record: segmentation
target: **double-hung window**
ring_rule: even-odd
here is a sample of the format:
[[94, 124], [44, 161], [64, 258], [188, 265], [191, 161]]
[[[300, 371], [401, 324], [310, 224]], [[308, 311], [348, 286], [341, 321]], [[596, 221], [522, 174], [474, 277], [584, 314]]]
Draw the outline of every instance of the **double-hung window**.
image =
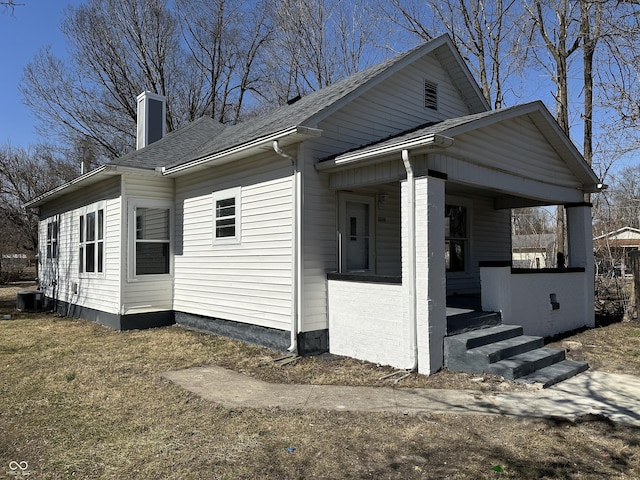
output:
[[47, 230], [46, 253], [46, 258], [52, 259], [57, 257], [58, 235], [58, 223], [56, 219], [47, 223]]
[[240, 243], [241, 233], [241, 190], [240, 187], [213, 193], [213, 244], [221, 244]]
[[139, 280], [156, 275], [165, 275], [171, 273], [171, 206], [166, 202], [149, 200], [136, 199], [129, 201], [129, 229], [130, 247], [129, 266], [130, 278]]
[[94, 210], [89, 210], [80, 215], [79, 220], [79, 272], [89, 274], [104, 273], [104, 208], [97, 208]]
[[170, 273], [170, 212], [168, 208], [160, 208], [138, 207], [135, 212], [136, 224], [135, 251], [135, 276], [144, 275], [166, 274]]

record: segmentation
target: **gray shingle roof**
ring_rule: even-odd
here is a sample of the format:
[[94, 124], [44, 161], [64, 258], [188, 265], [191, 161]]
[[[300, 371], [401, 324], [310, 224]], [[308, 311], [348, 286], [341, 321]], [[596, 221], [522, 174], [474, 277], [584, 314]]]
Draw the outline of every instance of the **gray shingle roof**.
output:
[[170, 133], [163, 138], [142, 149], [131, 152], [110, 162], [111, 165], [118, 165], [152, 169], [168, 165], [185, 156], [190, 154], [201, 145], [211, 140], [225, 130], [225, 126], [209, 117], [202, 117], [187, 125]]
[[265, 114], [232, 126], [225, 126], [209, 118], [202, 118], [173, 132], [162, 139], [143, 149], [132, 152], [111, 162], [110, 164], [144, 168], [174, 167], [251, 141], [283, 130], [290, 127], [305, 125], [316, 115], [346, 97], [389, 68], [416, 51], [426, 47], [422, 45], [413, 49], [361, 71], [319, 90], [313, 92], [290, 105], [285, 105]]
[[227, 128], [220, 134], [203, 144], [190, 155], [185, 156], [180, 160], [166, 166], [173, 167], [203, 157], [207, 155], [225, 150], [285, 129], [289, 127], [305, 125], [316, 115], [344, 98], [377, 76], [415, 51], [425, 46], [423, 45], [414, 49], [370, 67], [319, 90], [313, 92], [290, 105], [284, 105], [266, 114]]
[[[265, 114], [232, 126], [224, 126], [210, 119], [197, 121], [172, 133], [163, 139], [141, 150], [135, 151], [111, 162], [115, 165], [125, 165], [133, 167], [150, 168], [165, 167], [169, 169], [260, 139], [296, 126], [314, 127], [318, 117], [335, 105], [360, 91], [367, 85], [373, 85], [372, 80], [385, 78], [408, 63], [435, 49], [447, 45], [454, 50], [453, 45], [449, 37], [445, 35], [352, 75], [306, 96], [291, 105], [285, 105]], [[484, 102], [478, 90], [476, 102]], [[478, 89], [469, 74], [470, 82]], [[483, 104], [475, 108], [488, 108]], [[461, 68], [465, 68], [460, 59]]]

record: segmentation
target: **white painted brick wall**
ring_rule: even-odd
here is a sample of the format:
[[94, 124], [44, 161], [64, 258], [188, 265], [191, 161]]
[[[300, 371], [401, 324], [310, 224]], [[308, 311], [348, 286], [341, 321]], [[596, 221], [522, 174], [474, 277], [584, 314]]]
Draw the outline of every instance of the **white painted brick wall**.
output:
[[417, 311], [418, 333], [418, 372], [425, 374], [435, 373], [443, 366], [443, 341], [446, 331], [446, 291], [444, 229], [444, 211], [445, 195], [444, 180], [430, 177], [416, 178], [416, 240]]
[[[593, 326], [593, 318], [584, 313], [587, 294], [585, 290], [585, 272], [510, 274], [510, 267], [483, 267], [481, 271], [483, 310], [501, 311], [503, 323], [521, 325], [526, 335], [549, 336], [587, 326]], [[559, 309], [553, 310], [550, 297], [553, 293], [559, 305]]]
[[364, 283], [350, 281], [328, 280], [329, 314], [329, 334], [330, 352], [336, 354], [400, 368], [411, 368], [413, 361], [410, 343], [410, 325], [403, 293], [403, 286], [394, 284]]

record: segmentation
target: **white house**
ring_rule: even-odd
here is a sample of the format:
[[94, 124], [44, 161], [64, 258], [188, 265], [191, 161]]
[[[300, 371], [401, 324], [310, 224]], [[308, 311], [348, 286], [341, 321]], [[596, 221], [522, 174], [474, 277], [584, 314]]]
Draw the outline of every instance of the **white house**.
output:
[[597, 265], [597, 273], [603, 275], [620, 275], [624, 276], [632, 273], [632, 262], [630, 258], [631, 252], [640, 250], [640, 229], [627, 226], [614, 231], [601, 234], [593, 238]]
[[[163, 98], [146, 92], [139, 97], [139, 149], [32, 200], [27, 206], [40, 210], [40, 286], [58, 311], [123, 329], [179, 324], [301, 353], [325, 351], [429, 373], [443, 366], [443, 340], [447, 333], [447, 300], [474, 294], [485, 310], [502, 313], [502, 321], [524, 326], [525, 333], [549, 335], [594, 323], [591, 206], [583, 201], [585, 194], [597, 191], [598, 179], [540, 101], [492, 112], [448, 35], [444, 36], [238, 126], [223, 126], [206, 117], [162, 137]], [[558, 204], [567, 206], [569, 248], [567, 269], [526, 271], [511, 268], [510, 208]]]

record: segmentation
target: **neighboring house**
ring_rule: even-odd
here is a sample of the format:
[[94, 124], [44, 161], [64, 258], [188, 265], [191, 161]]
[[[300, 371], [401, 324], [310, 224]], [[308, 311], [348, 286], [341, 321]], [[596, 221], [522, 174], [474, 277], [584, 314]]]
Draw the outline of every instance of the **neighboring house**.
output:
[[593, 239], [597, 265], [597, 273], [605, 275], [620, 275], [631, 274], [632, 272], [630, 257], [630, 252], [640, 250], [640, 230], [632, 227], [627, 226], [612, 232], [605, 233]]
[[512, 236], [512, 259], [514, 268], [528, 268], [535, 269], [555, 267], [557, 262], [555, 251], [555, 246], [556, 234], [541, 233], [539, 234], [525, 234]]
[[[550, 335], [593, 323], [593, 265], [590, 204], [583, 202], [584, 194], [597, 191], [598, 179], [540, 101], [492, 112], [449, 37], [443, 36], [262, 116], [235, 126], [223, 126], [205, 117], [162, 138], [163, 98], [145, 92], [139, 98], [139, 149], [31, 201], [28, 206], [40, 210], [41, 287], [59, 311], [123, 329], [179, 324], [301, 353], [326, 351], [431, 374], [442, 367], [448, 295], [481, 295], [483, 309], [502, 312], [503, 320], [525, 326], [525, 332]], [[569, 235], [568, 268], [560, 272], [511, 273], [510, 208], [564, 203]], [[550, 297], [563, 308], [551, 310]]]

